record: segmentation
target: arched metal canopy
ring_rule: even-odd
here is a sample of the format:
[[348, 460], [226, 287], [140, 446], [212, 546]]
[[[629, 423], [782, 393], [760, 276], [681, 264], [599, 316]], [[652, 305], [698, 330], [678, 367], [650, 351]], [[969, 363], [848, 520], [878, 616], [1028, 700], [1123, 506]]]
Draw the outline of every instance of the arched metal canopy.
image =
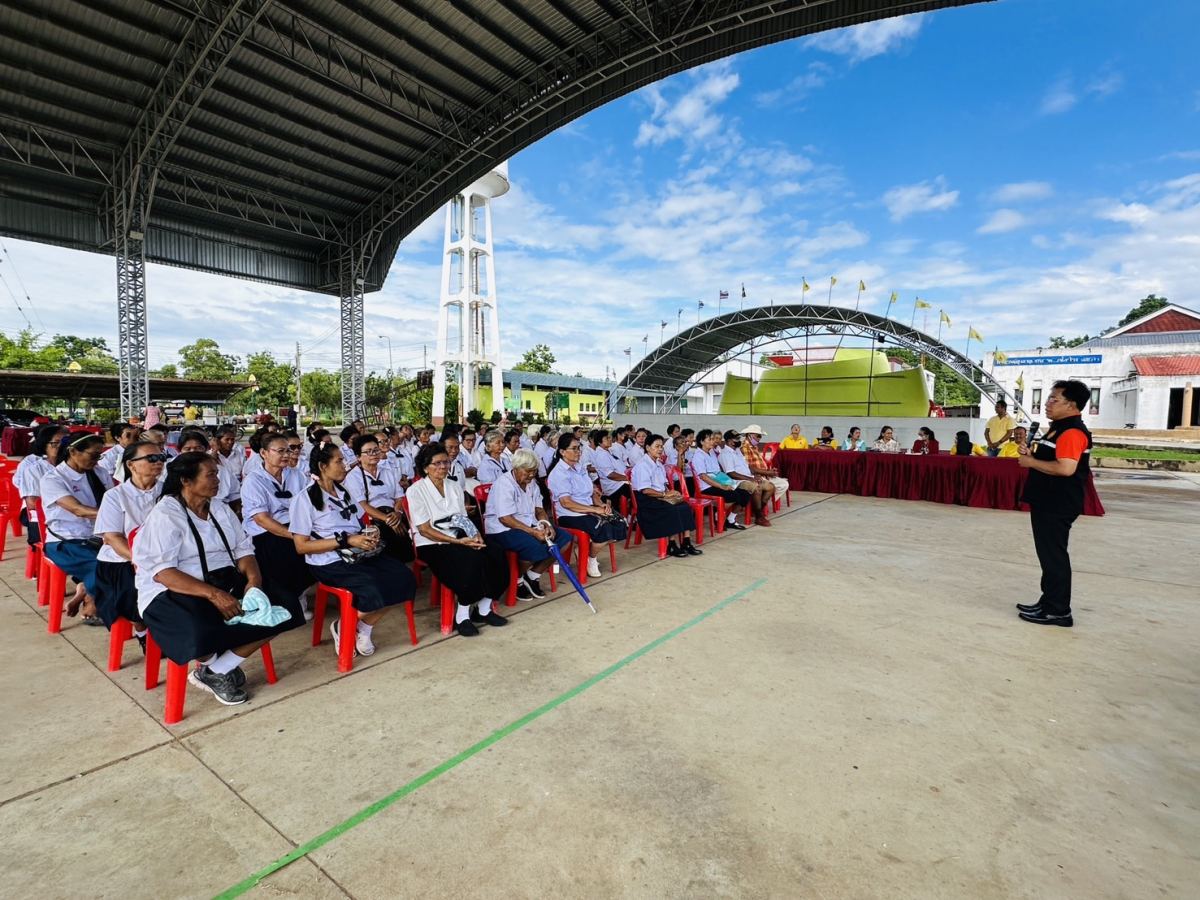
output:
[[634, 393], [660, 394], [667, 398], [664, 411], [675, 411], [696, 376], [706, 374], [724, 362], [732, 351], [763, 338], [784, 333], [822, 333], [854, 337], [882, 338], [898, 346], [940, 361], [975, 385], [985, 395], [993, 398], [1008, 397], [1010, 408], [1025, 412], [992, 376], [962, 354], [925, 333], [896, 321], [867, 312], [832, 306], [789, 304], [744, 309], [710, 318], [681, 332], [655, 349], [635, 365], [613, 393], [611, 403], [613, 410], [621, 397]]

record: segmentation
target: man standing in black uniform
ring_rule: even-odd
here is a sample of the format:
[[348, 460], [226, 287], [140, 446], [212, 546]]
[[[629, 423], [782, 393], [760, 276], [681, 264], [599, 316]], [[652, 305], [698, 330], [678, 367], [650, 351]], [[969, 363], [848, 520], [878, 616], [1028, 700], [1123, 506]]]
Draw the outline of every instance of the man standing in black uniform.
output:
[[1040, 601], [1033, 605], [1018, 604], [1019, 616], [1024, 621], [1043, 625], [1072, 626], [1071, 597], [1072, 573], [1068, 545], [1070, 527], [1083, 510], [1086, 485], [1090, 476], [1091, 434], [1083, 424], [1081, 412], [1090, 399], [1091, 391], [1083, 382], [1072, 380], [1055, 382], [1044, 405], [1044, 412], [1051, 421], [1047, 432], [1030, 447], [1023, 443], [1018, 448], [1018, 463], [1030, 471], [1022, 498], [1031, 508], [1030, 519], [1035, 547], [1042, 570]]

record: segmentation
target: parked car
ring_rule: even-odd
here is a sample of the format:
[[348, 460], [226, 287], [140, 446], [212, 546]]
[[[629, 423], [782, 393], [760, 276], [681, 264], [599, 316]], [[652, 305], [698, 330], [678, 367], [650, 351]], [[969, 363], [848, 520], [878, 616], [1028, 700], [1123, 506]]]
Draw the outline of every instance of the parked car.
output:
[[6, 427], [12, 425], [24, 427], [31, 427], [49, 422], [49, 418], [35, 411], [20, 409], [0, 409], [0, 427]]

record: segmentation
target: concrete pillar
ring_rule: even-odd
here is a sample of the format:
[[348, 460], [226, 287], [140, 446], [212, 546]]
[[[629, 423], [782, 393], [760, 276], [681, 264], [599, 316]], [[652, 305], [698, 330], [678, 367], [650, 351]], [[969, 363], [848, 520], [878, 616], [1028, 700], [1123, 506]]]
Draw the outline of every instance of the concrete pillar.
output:
[[1187, 381], [1184, 388], [1181, 427], [1188, 428], [1192, 426], [1193, 387], [1192, 381]]

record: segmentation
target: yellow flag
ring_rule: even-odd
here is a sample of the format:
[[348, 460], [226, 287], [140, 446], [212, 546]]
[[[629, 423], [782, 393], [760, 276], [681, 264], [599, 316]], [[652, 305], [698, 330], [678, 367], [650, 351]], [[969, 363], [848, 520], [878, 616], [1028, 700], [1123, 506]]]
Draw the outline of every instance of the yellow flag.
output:
[[945, 323], [948, 327], [952, 327], [952, 323], [949, 317], [944, 311], [940, 311], [940, 321]]
[[836, 277], [831, 276], [831, 286], [836, 285], [837, 281]]
[[1023, 391], [1025, 387], [1023, 377], [1023, 372], [1019, 376], [1015, 386], [1018, 391]]
[[807, 283], [805, 279], [802, 279], [802, 292], [806, 292], [810, 290], [810, 286]]
[[931, 304], [925, 302], [917, 298], [915, 301], [915, 309], [930, 309], [932, 308]]
[[860, 280], [859, 287], [859, 291], [864, 291], [866, 290], [866, 286], [864, 282]]
[[973, 328], [969, 328], [969, 338], [978, 340], [982, 342], [984, 340], [980, 334]]
[[899, 295], [895, 292], [892, 292], [889, 301], [889, 305], [894, 304], [897, 300]]
[[1002, 365], [1007, 364], [1008, 359], [1006, 355], [1003, 351], [996, 350], [994, 353], [994, 363]]

